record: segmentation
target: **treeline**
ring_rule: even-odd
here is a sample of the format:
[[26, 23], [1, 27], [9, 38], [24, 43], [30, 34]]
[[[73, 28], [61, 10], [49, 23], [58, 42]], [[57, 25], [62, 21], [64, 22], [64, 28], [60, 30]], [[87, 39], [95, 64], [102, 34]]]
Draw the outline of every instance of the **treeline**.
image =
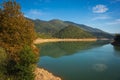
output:
[[21, 11], [20, 5], [14, 0], [5, 0], [0, 7], [0, 80], [34, 80], [34, 75], [33, 70], [34, 72], [35, 63], [36, 63], [38, 58], [37, 57], [37, 53], [36, 55], [37, 49], [33, 47], [33, 41], [36, 37], [36, 34], [34, 28], [34, 24], [30, 21], [25, 18], [24, 17], [22, 12]]

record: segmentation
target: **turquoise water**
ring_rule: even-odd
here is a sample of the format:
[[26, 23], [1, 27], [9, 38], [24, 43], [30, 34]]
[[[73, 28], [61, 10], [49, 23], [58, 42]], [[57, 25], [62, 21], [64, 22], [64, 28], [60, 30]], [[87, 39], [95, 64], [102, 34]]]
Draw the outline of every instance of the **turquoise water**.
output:
[[38, 46], [40, 49], [40, 59], [38, 65], [38, 66], [46, 69], [51, 72], [55, 75], [59, 76], [64, 80], [120, 80], [120, 48], [118, 47], [114, 47], [110, 44], [107, 42], [101, 41], [97, 41], [99, 42], [66, 42], [48, 43], [41, 44]]

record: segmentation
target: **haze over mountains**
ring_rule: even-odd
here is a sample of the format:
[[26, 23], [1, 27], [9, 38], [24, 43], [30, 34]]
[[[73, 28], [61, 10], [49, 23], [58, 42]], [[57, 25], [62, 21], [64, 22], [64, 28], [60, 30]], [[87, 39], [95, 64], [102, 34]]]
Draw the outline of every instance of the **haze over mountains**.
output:
[[[65, 34], [66, 33], [67, 33], [67, 30], [72, 30], [73, 36], [75, 32], [76, 34], [76, 28], [80, 30], [78, 31], [84, 30], [81, 32], [88, 32], [86, 33], [90, 36], [90, 35], [94, 35], [92, 36], [91, 37], [95, 36], [93, 37], [100, 38], [109, 38], [110, 39], [114, 37], [110, 34], [99, 29], [90, 27], [91, 26], [87, 26], [83, 24], [79, 24], [72, 22], [68, 21], [64, 21], [56, 19], [55, 19], [48, 21], [39, 20], [39, 19], [34, 20], [30, 19], [31, 20], [34, 22], [35, 26], [35, 30], [39, 33], [43, 33], [47, 35], [48, 35], [48, 34], [52, 36], [60, 38], [60, 35], [59, 36], [59, 37], [58, 36], [54, 36], [55, 34], [59, 34], [60, 31], [61, 32], [62, 29], [62, 32], [63, 32], [63, 29]], [[65, 32], [64, 28], [68, 27], [69, 26], [71, 25], [73, 27], [69, 29], [69, 27], [66, 31], [66, 32]], [[78, 33], [78, 35], [85, 35], [82, 33]], [[61, 35], [62, 33], [60, 33]], [[66, 34], [68, 35], [70, 34], [68, 34]], [[72, 35], [71, 33], [70, 35]]]

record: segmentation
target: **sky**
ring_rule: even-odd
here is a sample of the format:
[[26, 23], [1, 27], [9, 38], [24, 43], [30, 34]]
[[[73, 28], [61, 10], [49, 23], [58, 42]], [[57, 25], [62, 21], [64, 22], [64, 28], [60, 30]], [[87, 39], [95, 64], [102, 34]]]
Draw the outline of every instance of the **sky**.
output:
[[71, 21], [80, 24], [84, 24], [90, 26], [94, 28], [97, 28], [110, 33], [120, 33], [120, 0], [17, 0], [17, 2], [21, 5], [21, 9], [25, 16], [30, 18], [35, 19], [46, 20], [46, 21], [54, 19], [58, 19], [66, 21]]

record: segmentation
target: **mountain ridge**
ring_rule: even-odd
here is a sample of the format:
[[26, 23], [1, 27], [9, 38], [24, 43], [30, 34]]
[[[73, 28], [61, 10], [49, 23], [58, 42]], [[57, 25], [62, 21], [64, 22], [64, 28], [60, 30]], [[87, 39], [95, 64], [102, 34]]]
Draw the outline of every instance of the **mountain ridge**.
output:
[[84, 30], [90, 33], [96, 37], [97, 38], [105, 38], [112, 39], [113, 38], [113, 34], [112, 36], [111, 34], [99, 29], [95, 28], [93, 28], [89, 26], [83, 24], [79, 24], [74, 22], [68, 21], [63, 21], [59, 19], [54, 19], [47, 21], [42, 20], [38, 19], [35, 20], [29, 19], [34, 22], [35, 26], [35, 28], [36, 32], [41, 33], [53, 35], [57, 33], [62, 29], [63, 29], [69, 25], [72, 25]]

